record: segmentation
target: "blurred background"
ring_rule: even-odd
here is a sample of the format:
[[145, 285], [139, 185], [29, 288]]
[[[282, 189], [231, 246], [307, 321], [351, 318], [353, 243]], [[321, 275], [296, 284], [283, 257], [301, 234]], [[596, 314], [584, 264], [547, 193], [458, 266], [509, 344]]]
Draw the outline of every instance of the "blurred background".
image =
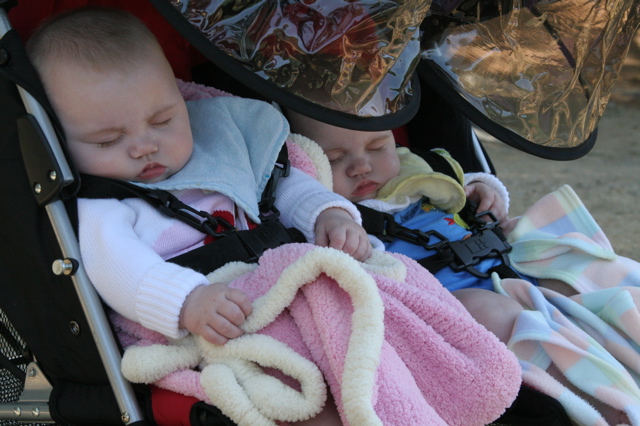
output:
[[613, 88], [612, 96], [599, 126], [597, 141], [592, 151], [582, 158], [567, 162], [561, 162], [541, 159], [514, 149], [482, 133], [478, 133], [497, 171], [498, 176], [510, 190], [511, 204], [511, 217], [521, 215], [535, 201], [563, 184], [569, 184], [582, 200], [610, 240], [616, 253], [640, 261], [640, 29], [635, 35], [619, 77]]

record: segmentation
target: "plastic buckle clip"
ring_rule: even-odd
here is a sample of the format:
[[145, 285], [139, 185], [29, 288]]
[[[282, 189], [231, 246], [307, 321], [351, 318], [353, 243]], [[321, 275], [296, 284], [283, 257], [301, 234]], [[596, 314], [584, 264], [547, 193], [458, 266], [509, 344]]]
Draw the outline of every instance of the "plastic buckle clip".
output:
[[149, 199], [154, 200], [157, 208], [162, 214], [170, 218], [176, 217], [178, 209], [174, 206], [179, 200], [175, 196], [168, 192], [156, 190], [153, 190], [146, 194]]
[[[427, 250], [439, 249], [449, 243], [449, 239], [435, 230], [423, 231], [416, 229], [412, 229], [401, 226], [395, 220], [391, 214], [387, 213], [383, 215], [384, 220], [383, 229], [383, 234], [379, 236], [377, 235], [383, 242], [390, 242], [397, 238], [421, 246]], [[439, 240], [434, 243], [429, 244], [432, 237], [436, 237]]]
[[286, 229], [279, 221], [268, 221], [261, 224], [251, 231], [241, 231], [237, 233], [239, 239], [250, 257], [244, 262], [253, 263], [257, 262], [259, 258], [266, 250], [278, 247], [284, 244], [292, 242], [291, 238]]
[[[205, 234], [209, 235], [215, 238], [219, 238], [236, 231], [236, 228], [227, 221], [219, 217], [214, 217], [210, 214], [204, 211], [199, 211], [185, 204], [172, 194], [166, 191], [154, 191], [149, 192], [147, 195], [156, 202], [158, 210], [164, 215], [170, 218], [175, 218], [189, 225]], [[216, 231], [219, 226], [223, 228], [223, 232]]]
[[275, 162], [271, 177], [267, 182], [263, 191], [262, 197], [259, 202], [260, 220], [271, 220], [279, 218], [279, 212], [275, 205], [275, 189], [280, 178], [287, 177], [290, 175], [291, 164], [288, 160], [281, 163]]
[[481, 231], [462, 240], [449, 243], [449, 247], [454, 255], [454, 259], [451, 264], [452, 269], [456, 271], [466, 270], [473, 275], [482, 278], [489, 278], [491, 274], [482, 272], [473, 267], [486, 258], [491, 258], [500, 257], [503, 264], [509, 267], [510, 263], [507, 255], [512, 249], [509, 243], [500, 237], [494, 227], [481, 230]]
[[[495, 216], [492, 212], [487, 210], [488, 211], [478, 212], [472, 217], [470, 225], [472, 229], [474, 229], [478, 231], [482, 231], [488, 229], [493, 229], [498, 226], [500, 222]], [[481, 218], [487, 215], [490, 219], [490, 221], [487, 221]]]
[[[236, 231], [236, 228], [223, 218], [219, 217], [214, 217], [208, 213], [204, 211], [200, 211], [196, 214], [205, 219], [201, 224], [205, 234], [209, 235], [215, 238], [219, 238]], [[216, 229], [220, 226], [225, 230], [221, 232], [217, 232]]]

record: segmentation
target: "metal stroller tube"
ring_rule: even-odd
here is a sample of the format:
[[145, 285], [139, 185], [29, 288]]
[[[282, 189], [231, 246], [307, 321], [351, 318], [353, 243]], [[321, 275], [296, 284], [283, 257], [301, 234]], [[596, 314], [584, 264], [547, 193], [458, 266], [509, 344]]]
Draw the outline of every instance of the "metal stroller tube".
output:
[[[97, 293], [93, 287], [80, 261], [79, 244], [63, 202], [57, 196], [44, 206], [65, 259], [56, 260], [53, 264], [53, 271], [58, 275], [70, 275], [84, 312], [119, 407], [123, 424], [130, 424], [144, 420], [130, 383], [124, 379], [120, 371], [121, 356], [113, 334]], [[27, 112], [36, 119], [50, 146], [53, 157], [51, 161], [55, 163], [60, 173], [49, 174], [49, 180], [57, 180], [60, 188], [73, 182], [73, 176], [50, 120], [42, 106], [25, 90], [18, 86], [19, 91]], [[51, 419], [45, 400], [40, 406], [46, 408], [38, 410], [37, 417], [33, 408], [33, 389], [30, 395], [26, 386], [25, 391], [18, 402], [0, 404], [0, 419], [7, 419], [45, 422]], [[10, 30], [11, 26], [5, 11], [0, 8], [0, 39]], [[31, 182], [37, 199], [39, 193], [38, 182]], [[24, 410], [20, 410], [20, 404], [24, 401]], [[38, 389], [36, 393], [43, 394], [42, 389]]]
[[[102, 360], [121, 412], [123, 423], [127, 425], [144, 419], [139, 408], [130, 383], [123, 377], [120, 371], [120, 364], [121, 356], [117, 348], [117, 344], [109, 326], [108, 320], [102, 307], [101, 302], [84, 269], [80, 264], [72, 277], [71, 277], [77, 292]], [[45, 206], [61, 248], [66, 259], [80, 259], [79, 245], [63, 203], [59, 199]], [[61, 273], [65, 273], [63, 268], [57, 270]], [[55, 263], [53, 269], [57, 269]]]

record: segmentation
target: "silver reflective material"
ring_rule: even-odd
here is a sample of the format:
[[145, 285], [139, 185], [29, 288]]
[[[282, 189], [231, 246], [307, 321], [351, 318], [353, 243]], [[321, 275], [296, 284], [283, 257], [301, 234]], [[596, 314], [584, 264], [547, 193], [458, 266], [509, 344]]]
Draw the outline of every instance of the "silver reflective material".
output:
[[607, 105], [611, 91], [639, 21], [640, 0], [593, 0], [515, 1], [434, 1], [429, 16], [424, 22], [423, 57], [435, 64], [446, 78], [471, 105], [493, 122], [540, 146], [566, 148], [578, 147], [595, 129]]
[[238, 62], [245, 68], [286, 92], [324, 108], [359, 117], [380, 117], [402, 111], [412, 98], [411, 78], [419, 61], [424, 61], [441, 76], [438, 84], [449, 84], [473, 108], [498, 128], [507, 130], [530, 145], [547, 149], [580, 147], [595, 130], [608, 102], [611, 90], [622, 65], [634, 32], [640, 22], [640, 0], [382, 0], [378, 1], [334, 0], [165, 0], [213, 46]]
[[412, 93], [410, 81], [420, 54], [419, 26], [427, 12], [430, 2], [422, 0], [372, 1], [310, 0], [303, 1], [271, 0], [237, 1], [203, 0], [183, 1], [172, 3], [178, 12], [205, 36], [216, 47], [231, 56], [258, 75], [295, 95], [324, 107], [354, 115], [376, 117], [399, 111], [407, 103]]

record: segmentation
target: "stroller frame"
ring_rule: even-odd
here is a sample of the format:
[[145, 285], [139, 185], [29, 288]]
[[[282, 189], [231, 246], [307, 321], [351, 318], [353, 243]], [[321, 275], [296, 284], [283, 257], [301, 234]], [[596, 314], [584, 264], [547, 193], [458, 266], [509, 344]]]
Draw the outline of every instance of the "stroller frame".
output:
[[[27, 127], [22, 127], [20, 133], [20, 141], [23, 152], [32, 149], [36, 152], [42, 152], [42, 148], [33, 144], [47, 144], [49, 156], [44, 163], [49, 162], [50, 167], [43, 168], [43, 159], [38, 156], [24, 156], [25, 163], [36, 199], [46, 210], [64, 257], [53, 262], [52, 269], [54, 274], [70, 276], [80, 300], [85, 315], [120, 410], [122, 422], [128, 425], [143, 421], [142, 413], [135, 398], [131, 384], [120, 373], [120, 352], [99, 297], [92, 285], [80, 261], [80, 251], [78, 241], [68, 214], [59, 195], [61, 190], [74, 182], [73, 174], [61, 147], [52, 124], [45, 110], [35, 98], [25, 89], [16, 85], [28, 114], [26, 126], [32, 126], [33, 133], [24, 134]], [[48, 403], [52, 387], [35, 360], [28, 365], [24, 390], [18, 402], [10, 403], [0, 403], [0, 420], [14, 420], [53, 423]], [[0, 7], [0, 39], [12, 28], [6, 11]], [[38, 177], [56, 185], [56, 192], [43, 193], [43, 183]]]

